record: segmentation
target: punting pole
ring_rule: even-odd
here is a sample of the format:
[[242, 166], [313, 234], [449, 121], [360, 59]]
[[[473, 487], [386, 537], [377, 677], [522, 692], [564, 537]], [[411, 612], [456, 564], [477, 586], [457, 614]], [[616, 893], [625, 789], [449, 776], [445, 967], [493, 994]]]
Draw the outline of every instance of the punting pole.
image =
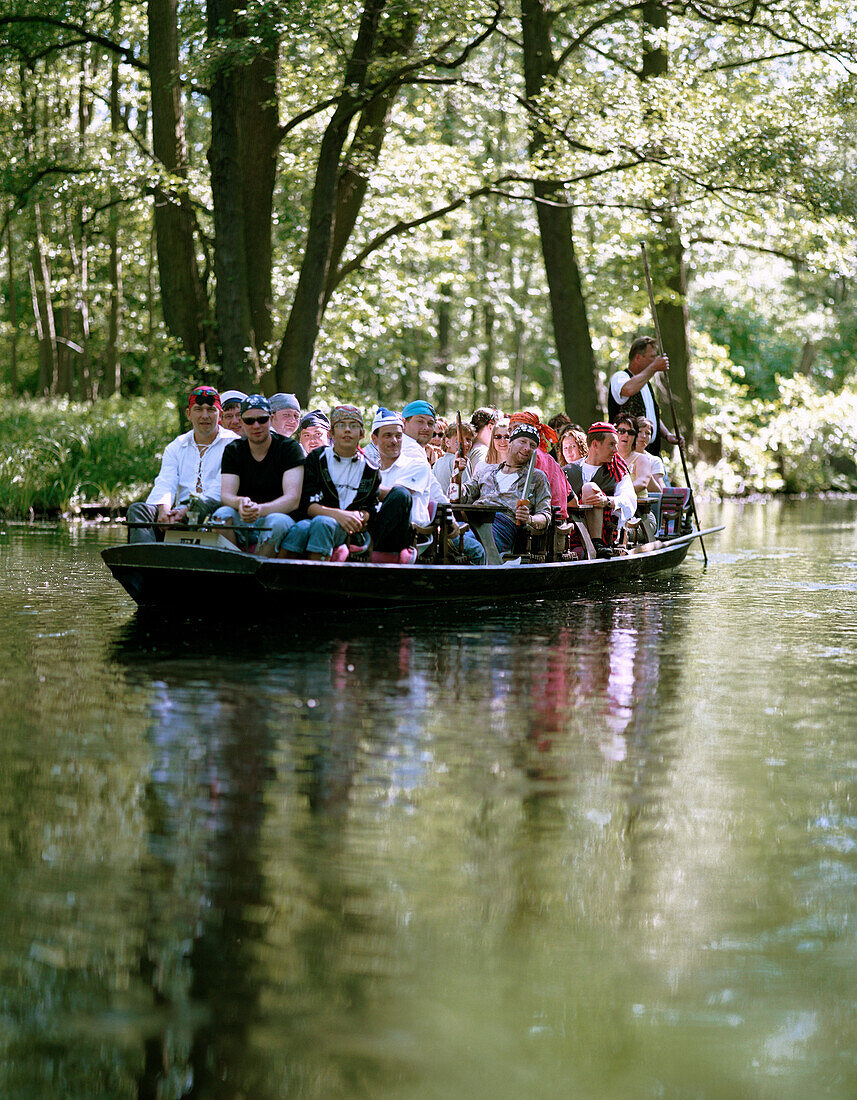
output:
[[[691, 507], [698, 531], [702, 528], [697, 514], [695, 500], [685, 457], [683, 444], [678, 425], [675, 405], [669, 380], [669, 374], [667, 369], [662, 375], [672, 416], [674, 431], [676, 437], [686, 484], [691, 490]], [[657, 315], [645, 244], [641, 241], [640, 246], [652, 317], [659, 353], [664, 354]], [[708, 561], [703, 539], [700, 535], [699, 539], [705, 565]]]

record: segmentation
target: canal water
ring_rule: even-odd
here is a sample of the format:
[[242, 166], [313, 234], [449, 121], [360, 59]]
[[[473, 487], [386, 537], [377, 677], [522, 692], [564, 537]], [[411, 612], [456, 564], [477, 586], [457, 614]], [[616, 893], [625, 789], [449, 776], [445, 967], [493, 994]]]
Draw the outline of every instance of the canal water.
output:
[[[265, 617], [246, 607], [213, 623], [142, 618], [102, 564], [98, 552], [117, 538], [116, 529], [6, 526], [0, 535], [0, 1097], [8, 1098], [279, 1097], [854, 1097], [857, 1083], [857, 500], [705, 506], [702, 523], [728, 526], [672, 577], [572, 601], [473, 611], [440, 607], [430, 612]], [[189, 614], [220, 604], [217, 586], [195, 582], [185, 594]]]

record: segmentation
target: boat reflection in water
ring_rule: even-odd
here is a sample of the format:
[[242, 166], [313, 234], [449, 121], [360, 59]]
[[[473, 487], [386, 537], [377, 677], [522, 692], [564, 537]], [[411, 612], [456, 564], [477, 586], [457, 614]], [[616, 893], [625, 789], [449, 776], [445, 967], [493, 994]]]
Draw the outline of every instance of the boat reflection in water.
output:
[[[282, 1096], [289, 1088], [310, 1095], [394, 1092], [436, 1080], [430, 1064], [444, 1028], [481, 1001], [487, 963], [512, 980], [528, 956], [534, 969], [520, 995], [535, 1017], [555, 1015], [537, 985], [548, 959], [532, 957], [548, 912], [575, 914], [562, 933], [585, 944], [607, 909], [620, 908], [622, 921], [633, 924], [646, 866], [646, 840], [658, 826], [659, 800], [670, 776], [670, 747], [657, 722], [680, 687], [680, 664], [661, 675], [662, 641], [681, 627], [682, 604], [662, 590], [554, 608], [548, 618], [538, 606], [473, 619], [423, 613], [316, 627], [255, 638], [245, 629], [235, 641], [154, 632], [151, 623], [134, 619], [112, 648], [130, 683], [150, 691], [150, 766], [146, 805], [149, 845], [140, 885], [147, 901], [139, 972], [152, 1002], [139, 1094]], [[466, 1085], [468, 1073], [452, 1054], [449, 1084]], [[604, 889], [604, 848], [620, 881]], [[602, 852], [593, 863], [593, 837]]]

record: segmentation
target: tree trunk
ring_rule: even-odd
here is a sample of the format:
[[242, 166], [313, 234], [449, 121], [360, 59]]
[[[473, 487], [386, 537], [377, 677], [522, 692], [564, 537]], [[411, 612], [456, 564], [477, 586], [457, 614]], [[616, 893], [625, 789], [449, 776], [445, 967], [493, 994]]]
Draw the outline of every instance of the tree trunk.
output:
[[250, 314], [244, 226], [244, 202], [240, 156], [238, 116], [237, 71], [234, 58], [235, 0], [207, 0], [207, 30], [209, 43], [220, 43], [221, 57], [211, 84], [211, 142], [208, 155], [211, 172], [215, 236], [214, 265], [216, 281], [216, 310], [220, 365], [223, 378], [229, 380], [230, 385], [254, 389], [258, 374], [256, 349]]
[[[120, 332], [120, 308], [122, 293], [122, 274], [119, 247], [119, 230], [118, 191], [111, 183], [110, 194], [111, 204], [108, 223], [110, 300], [107, 344], [105, 352], [105, 376], [109, 381], [110, 391], [116, 393], [121, 392], [121, 359], [119, 350]], [[114, 142], [118, 141], [122, 124], [119, 96], [119, 69], [117, 56], [114, 52], [111, 64], [110, 106], [111, 137]], [[121, 13], [119, 0], [113, 0], [113, 15], [114, 35], [119, 36]]]
[[[596, 367], [580, 273], [574, 246], [571, 207], [566, 205], [547, 205], [543, 202], [566, 204], [568, 198], [562, 188], [548, 179], [534, 184], [542, 252], [549, 289], [555, 344], [562, 377], [565, 409], [572, 418], [585, 426], [600, 416], [595, 379]], [[543, 0], [522, 0], [521, 11], [525, 89], [529, 100], [536, 100], [557, 70], [551, 44], [551, 13]], [[536, 125], [531, 127], [530, 154], [534, 161], [545, 146], [546, 138]]]
[[198, 266], [195, 248], [193, 211], [186, 192], [187, 160], [180, 93], [177, 21], [177, 0], [147, 0], [153, 146], [155, 155], [166, 173], [173, 177], [172, 183], [159, 178], [155, 184], [155, 222], [162, 311], [168, 331], [179, 343], [185, 355], [198, 362], [207, 359], [211, 336], [208, 305]]
[[336, 108], [323, 136], [316, 168], [307, 235], [297, 287], [276, 365], [277, 386], [280, 390], [296, 393], [303, 406], [307, 403], [311, 387], [314, 350], [320, 328], [332, 249], [340, 164], [345, 140], [366, 86], [369, 66], [377, 43], [379, 18], [387, 0], [365, 0], [356, 41], [344, 75], [343, 85]]
[[[437, 305], [437, 334], [436, 351], [434, 359], [434, 371], [440, 378], [447, 379], [451, 357], [452, 305], [452, 288], [447, 284], [443, 284], [439, 289], [439, 297]], [[436, 403], [439, 408], [446, 409], [449, 399], [448, 387], [444, 381], [437, 385], [436, 396]]]
[[244, 204], [244, 232], [245, 264], [250, 324], [257, 353], [267, 348], [272, 339], [272, 242], [273, 204], [279, 136], [276, 77], [279, 41], [267, 42], [250, 64], [238, 72], [239, 106], [239, 138], [241, 154], [242, 189]]
[[[684, 250], [679, 222], [675, 214], [678, 187], [673, 185], [661, 201], [652, 205], [655, 240], [649, 247], [650, 258], [655, 262], [650, 264], [663, 349], [670, 359], [669, 382], [674, 401], [679, 430], [689, 445], [693, 445], [695, 405], [691, 375], [691, 358], [687, 304], [687, 275]], [[668, 72], [669, 54], [664, 42], [668, 27], [668, 11], [656, 0], [652, 0], [643, 7], [643, 43], [642, 80], [654, 79]], [[662, 401], [661, 415], [670, 430], [674, 430], [673, 417], [667, 401]]]
[[[337, 268], [357, 221], [368, 187], [372, 169], [377, 166], [398, 88], [393, 86], [387, 92], [372, 99], [361, 112], [338, 184], [335, 217], [327, 284], [325, 291], [325, 307], [336, 284]], [[388, 24], [391, 30], [380, 30], [376, 52], [377, 59], [407, 56], [411, 52], [423, 15], [423, 6], [394, 3], [388, 11]]]
[[51, 273], [43, 242], [41, 205], [35, 202], [33, 209], [35, 230], [33, 244], [33, 261], [32, 270], [35, 274], [33, 279], [34, 307], [37, 318], [37, 328], [39, 335], [39, 390], [42, 395], [56, 394], [59, 377], [59, 364], [54, 315]]
[[7, 225], [6, 234], [8, 277], [9, 330], [10, 334], [9, 345], [9, 373], [10, 383], [13, 395], [17, 396], [19, 392], [18, 353], [18, 328], [17, 297], [14, 240], [11, 229], [11, 225]]

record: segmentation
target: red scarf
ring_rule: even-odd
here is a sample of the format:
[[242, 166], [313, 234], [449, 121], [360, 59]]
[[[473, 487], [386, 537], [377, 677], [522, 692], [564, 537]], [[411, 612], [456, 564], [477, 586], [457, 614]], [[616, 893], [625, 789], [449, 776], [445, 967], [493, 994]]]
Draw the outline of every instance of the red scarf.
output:
[[557, 433], [547, 425], [541, 423], [539, 417], [534, 413], [527, 411], [512, 413], [509, 419], [510, 429], [517, 423], [523, 423], [534, 427], [538, 430], [540, 437], [540, 442], [539, 446], [542, 451], [549, 452], [551, 448], [557, 444]]

